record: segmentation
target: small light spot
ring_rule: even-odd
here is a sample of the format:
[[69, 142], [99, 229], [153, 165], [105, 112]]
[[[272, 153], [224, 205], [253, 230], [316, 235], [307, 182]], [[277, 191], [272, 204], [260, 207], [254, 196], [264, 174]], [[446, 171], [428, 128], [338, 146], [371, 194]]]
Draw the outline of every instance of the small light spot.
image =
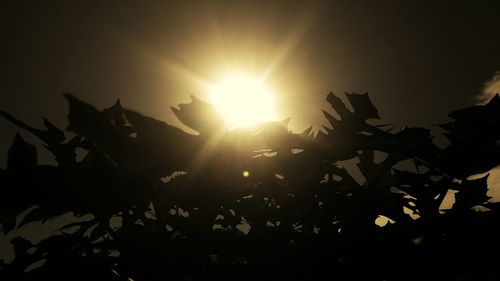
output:
[[388, 224], [394, 224], [395, 222], [395, 221], [385, 216], [381, 215], [379, 215], [375, 220], [375, 224], [380, 227], [383, 227], [387, 225]]
[[283, 180], [284, 178], [284, 176], [280, 174], [275, 174], [275, 177], [280, 180]]
[[313, 231], [315, 234], [319, 234], [320, 230], [320, 227], [318, 227], [315, 225], [314, 224]]
[[250, 174], [249, 171], [243, 171], [242, 175], [245, 177], [249, 177]]
[[415, 245], [419, 245], [422, 244], [423, 240], [424, 240], [423, 236], [419, 236], [421, 237], [418, 237], [412, 240], [412, 241]]
[[245, 235], [248, 235], [249, 231], [250, 231], [251, 227], [248, 223], [244, 222], [243, 223], [236, 225], [236, 229], [238, 230]]

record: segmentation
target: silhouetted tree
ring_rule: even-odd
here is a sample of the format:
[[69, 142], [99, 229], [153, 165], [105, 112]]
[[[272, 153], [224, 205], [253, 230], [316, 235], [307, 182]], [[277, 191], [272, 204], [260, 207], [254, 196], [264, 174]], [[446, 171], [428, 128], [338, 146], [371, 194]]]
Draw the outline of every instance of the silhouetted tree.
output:
[[[0, 219], [4, 235], [32, 221], [45, 221], [68, 212], [79, 216], [91, 213], [93, 219], [70, 223], [76, 230], [48, 238], [35, 245], [21, 238], [13, 240], [16, 256], [14, 262], [0, 264], [0, 280], [204, 280], [212, 278], [250, 280], [315, 280], [327, 277], [344, 280], [498, 280], [500, 276], [495, 267], [500, 246], [500, 209], [498, 203], [489, 203], [487, 175], [470, 178], [474, 175], [486, 173], [500, 164], [500, 96], [496, 96], [486, 105], [471, 107], [450, 113], [452, 121], [442, 126], [450, 143], [444, 150], [435, 145], [428, 128], [405, 128], [396, 132], [390, 125], [372, 125], [380, 117], [367, 94], [345, 94], [353, 110], [331, 92], [326, 99], [339, 118], [324, 111], [331, 128], [315, 132], [310, 128], [298, 135], [287, 130], [287, 121], [262, 124], [259, 128], [226, 130], [211, 106], [197, 99], [173, 111], [184, 124], [200, 133], [193, 135], [117, 104], [101, 111], [69, 94], [64, 95], [69, 102], [68, 129], [77, 136], [68, 139], [63, 131], [45, 119], [45, 129], [36, 129], [0, 110], [0, 116], [39, 138], [56, 159], [57, 166], [38, 166], [36, 148], [17, 134], [9, 151], [6, 170], [0, 170]], [[454, 191], [456, 201], [450, 209], [440, 210], [444, 197]], [[360, 175], [354, 176], [348, 165], [359, 169]], [[77, 160], [77, 149], [86, 152], [81, 160]], [[16, 216], [29, 209], [22, 221]], [[389, 221], [385, 226], [375, 223], [382, 219]], [[118, 225], [109, 221], [119, 219]]]

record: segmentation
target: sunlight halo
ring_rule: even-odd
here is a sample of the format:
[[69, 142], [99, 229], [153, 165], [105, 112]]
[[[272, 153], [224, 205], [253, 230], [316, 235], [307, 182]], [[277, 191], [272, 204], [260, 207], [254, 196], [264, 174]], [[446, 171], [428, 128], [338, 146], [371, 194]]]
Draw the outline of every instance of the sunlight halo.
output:
[[218, 112], [225, 120], [229, 128], [246, 127], [251, 127], [260, 123], [272, 121], [276, 120], [275, 100], [272, 92], [267, 86], [264, 80], [242, 72], [234, 72], [224, 76], [218, 81], [209, 85], [208, 90], [210, 100]]

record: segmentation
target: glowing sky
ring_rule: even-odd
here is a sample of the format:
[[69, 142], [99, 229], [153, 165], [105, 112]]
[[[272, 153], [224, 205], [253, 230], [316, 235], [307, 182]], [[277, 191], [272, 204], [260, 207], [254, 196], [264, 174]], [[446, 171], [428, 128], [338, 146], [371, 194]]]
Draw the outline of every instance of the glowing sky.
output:
[[[49, 4], [42, 1], [26, 4], [15, 1], [3, 4], [0, 14], [1, 45], [0, 107], [28, 122], [41, 125], [40, 116], [45, 116], [61, 127], [65, 127], [66, 105], [61, 92], [70, 92], [100, 108], [111, 105], [119, 97], [123, 105], [177, 125], [169, 106], [189, 101], [189, 94], [207, 98], [203, 90], [207, 82], [214, 81], [222, 74], [236, 69], [265, 76], [267, 85], [274, 90], [279, 118], [292, 117], [290, 124], [294, 130], [300, 130], [311, 124], [322, 124], [321, 108], [325, 108], [324, 97], [329, 92], [369, 92], [383, 119], [392, 122], [419, 125], [444, 122], [448, 111], [471, 105], [485, 83], [500, 69], [499, 1], [286, 1], [165, 1], [161, 2], [124, 1], [117, 5], [100, 1], [54, 1]], [[6, 150], [17, 130], [2, 119], [0, 125], [0, 167], [4, 167]]]

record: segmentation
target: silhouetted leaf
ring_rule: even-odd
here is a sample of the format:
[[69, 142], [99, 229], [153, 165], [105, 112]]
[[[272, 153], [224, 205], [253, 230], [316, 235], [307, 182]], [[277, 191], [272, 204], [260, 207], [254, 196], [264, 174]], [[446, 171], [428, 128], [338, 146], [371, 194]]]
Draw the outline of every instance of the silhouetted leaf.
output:
[[489, 174], [480, 178], [473, 180], [466, 180], [461, 183], [458, 187], [458, 192], [455, 196], [456, 201], [453, 207], [457, 209], [465, 209], [480, 205], [492, 198], [487, 195], [488, 189], [487, 181]]
[[182, 123], [191, 128], [197, 131], [202, 135], [208, 135], [217, 134], [220, 130], [224, 130], [224, 123], [217, 112], [211, 105], [200, 100], [194, 96], [191, 96], [192, 101], [188, 104], [180, 104], [178, 109], [172, 106], [171, 109], [176, 116]]
[[35, 146], [25, 142], [24, 138], [17, 132], [14, 141], [8, 152], [7, 168], [8, 170], [23, 171], [31, 171], [37, 164], [37, 151]]
[[348, 94], [346, 92], [346, 96], [354, 109], [354, 113], [358, 119], [362, 119], [366, 120], [371, 119], [379, 119], [378, 111], [377, 110], [372, 103], [367, 93], [363, 94], [352, 94], [354, 93]]
[[500, 98], [498, 94], [486, 105], [479, 105], [452, 112], [449, 116], [455, 120], [451, 123], [441, 125], [447, 131], [446, 135], [452, 143], [440, 154], [434, 162], [436, 166], [459, 178], [464, 178], [474, 174], [485, 173], [500, 164]]

